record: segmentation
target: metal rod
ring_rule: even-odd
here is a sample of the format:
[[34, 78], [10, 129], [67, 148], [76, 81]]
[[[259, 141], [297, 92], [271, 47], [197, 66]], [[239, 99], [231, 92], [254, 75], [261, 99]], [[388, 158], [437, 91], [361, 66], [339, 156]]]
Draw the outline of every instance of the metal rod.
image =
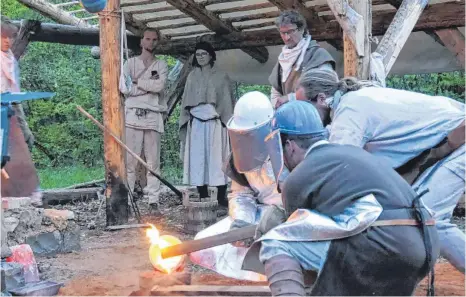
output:
[[84, 115], [97, 125], [100, 129], [112, 136], [118, 144], [119, 144], [128, 152], [135, 158], [153, 175], [157, 178], [164, 184], [168, 187], [176, 194], [181, 198], [182, 198], [182, 193], [170, 183], [153, 171], [151, 167], [135, 153], [131, 150], [112, 132], [98, 121], [91, 115], [84, 110], [81, 106], [77, 105], [77, 109]]
[[252, 225], [245, 227], [241, 228], [215, 235], [196, 240], [187, 241], [180, 244], [167, 247], [161, 250], [161, 255], [162, 259], [164, 259], [187, 254], [201, 250], [213, 247], [246, 239], [254, 238], [257, 225]]

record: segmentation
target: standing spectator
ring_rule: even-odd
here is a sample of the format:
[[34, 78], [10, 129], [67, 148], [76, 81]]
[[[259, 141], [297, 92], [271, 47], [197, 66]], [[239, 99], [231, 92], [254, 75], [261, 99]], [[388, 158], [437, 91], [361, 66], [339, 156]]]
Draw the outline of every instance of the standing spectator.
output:
[[230, 79], [227, 74], [221, 71], [215, 66], [216, 54], [212, 46], [206, 42], [201, 42], [196, 45], [194, 58], [192, 63], [194, 68], [188, 75], [182, 99], [182, 104], [179, 125], [180, 129], [181, 151], [184, 168], [183, 183], [196, 186], [201, 198], [208, 197], [208, 186], [216, 186], [218, 190], [218, 201], [220, 205], [228, 206], [226, 195], [228, 178], [222, 170], [222, 165], [227, 159], [230, 152], [229, 145], [229, 140], [226, 128], [226, 124], [233, 113], [233, 92]]
[[[164, 132], [163, 113], [167, 111], [166, 99], [162, 98], [168, 73], [168, 68], [166, 62], [155, 58], [153, 53], [159, 38], [157, 31], [149, 28], [143, 32], [143, 36], [140, 43], [142, 50], [141, 55], [128, 59], [124, 65], [123, 75], [128, 83], [120, 86], [120, 91], [125, 95], [126, 131], [126, 142], [128, 147], [137, 154], [141, 154], [143, 149], [147, 164], [156, 172], [160, 174], [160, 156], [161, 136]], [[157, 209], [159, 200], [160, 182], [156, 177], [147, 172], [147, 185], [143, 190], [145, 196], [149, 198], [149, 203], [153, 209]], [[132, 191], [135, 185], [137, 160], [129, 154], [127, 154], [127, 177], [129, 188]]]
[[269, 81], [272, 87], [271, 96], [272, 104], [277, 108], [286, 102], [295, 98], [294, 94], [297, 82], [303, 69], [318, 68], [322, 68], [335, 69], [335, 62], [331, 55], [314, 40], [312, 40], [308, 32], [307, 25], [305, 18], [295, 11], [285, 11], [280, 14], [276, 21], [281, 37], [285, 45], [282, 49], [277, 62], [272, 71], [269, 77]]

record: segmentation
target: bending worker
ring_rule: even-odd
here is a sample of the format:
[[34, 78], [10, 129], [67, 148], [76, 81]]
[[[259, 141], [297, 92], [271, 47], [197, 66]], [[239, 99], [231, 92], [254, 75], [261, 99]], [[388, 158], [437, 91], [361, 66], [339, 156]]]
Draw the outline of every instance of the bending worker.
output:
[[[268, 206], [276, 204], [281, 205], [281, 196], [278, 192], [271, 164], [268, 160], [268, 154], [265, 147], [264, 139], [270, 131], [270, 121], [273, 116], [273, 107], [268, 97], [259, 92], [250, 92], [241, 97], [237, 102], [234, 109], [233, 117], [228, 121], [227, 126], [232, 149], [232, 153], [224, 168], [225, 173], [232, 179], [231, 192], [228, 196], [229, 202], [229, 216], [197, 234], [194, 239], [199, 239], [257, 223]], [[243, 259], [251, 242], [244, 241], [233, 244], [227, 244], [189, 254], [192, 262], [226, 276], [238, 279], [254, 281], [264, 281], [266, 277], [262, 274], [241, 269]]]
[[302, 74], [296, 94], [296, 99], [310, 101], [317, 109], [324, 123], [329, 124], [329, 139], [330, 143], [347, 144], [363, 148], [394, 169], [406, 179], [418, 193], [429, 190], [422, 198], [423, 203], [434, 212], [439, 238], [441, 255], [450, 261], [461, 272], [465, 273], [465, 235], [451, 220], [454, 209], [464, 193], [465, 183], [465, 117], [464, 104], [446, 97], [426, 95], [408, 91], [370, 86], [363, 87], [363, 83], [353, 79], [339, 79], [335, 71], [320, 69], [309, 69]]
[[319, 273], [310, 295], [355, 296], [368, 295], [412, 295], [417, 285], [433, 268], [439, 252], [437, 234], [431, 215], [419, 202], [419, 197], [410, 186], [395, 170], [364, 150], [353, 146], [330, 144], [327, 140], [327, 132], [316, 109], [310, 103], [294, 100], [278, 109], [272, 122], [274, 131], [267, 138], [266, 143], [277, 177], [285, 165], [291, 171], [284, 182], [282, 194], [285, 215], [291, 214], [286, 222], [278, 225], [276, 218], [279, 207], [270, 208], [259, 223], [258, 232], [260, 238], [254, 245], [260, 245], [259, 259], [263, 264], [273, 296], [305, 296], [302, 268]]

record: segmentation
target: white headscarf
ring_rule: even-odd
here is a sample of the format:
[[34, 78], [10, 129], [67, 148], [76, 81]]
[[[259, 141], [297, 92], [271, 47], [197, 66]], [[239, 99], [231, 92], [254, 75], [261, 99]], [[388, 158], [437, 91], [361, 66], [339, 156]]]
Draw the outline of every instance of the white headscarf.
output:
[[304, 57], [306, 51], [311, 40], [310, 34], [307, 37], [302, 39], [296, 46], [290, 49], [286, 46], [283, 47], [281, 52], [278, 58], [278, 60], [283, 71], [282, 74], [282, 82], [285, 82], [292, 70], [292, 68], [296, 60], [295, 70], [299, 69]]

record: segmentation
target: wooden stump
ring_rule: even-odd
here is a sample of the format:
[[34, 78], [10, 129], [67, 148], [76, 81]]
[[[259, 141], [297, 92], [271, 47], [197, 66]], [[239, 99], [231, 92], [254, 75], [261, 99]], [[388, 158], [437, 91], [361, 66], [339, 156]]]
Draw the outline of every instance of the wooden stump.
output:
[[213, 187], [209, 187], [209, 193], [210, 197], [204, 198], [200, 198], [196, 188], [189, 188], [183, 191], [183, 204], [185, 208], [186, 217], [185, 224], [185, 231], [191, 234], [195, 234], [213, 224], [217, 222], [217, 211], [218, 207], [217, 196], [217, 188]]

